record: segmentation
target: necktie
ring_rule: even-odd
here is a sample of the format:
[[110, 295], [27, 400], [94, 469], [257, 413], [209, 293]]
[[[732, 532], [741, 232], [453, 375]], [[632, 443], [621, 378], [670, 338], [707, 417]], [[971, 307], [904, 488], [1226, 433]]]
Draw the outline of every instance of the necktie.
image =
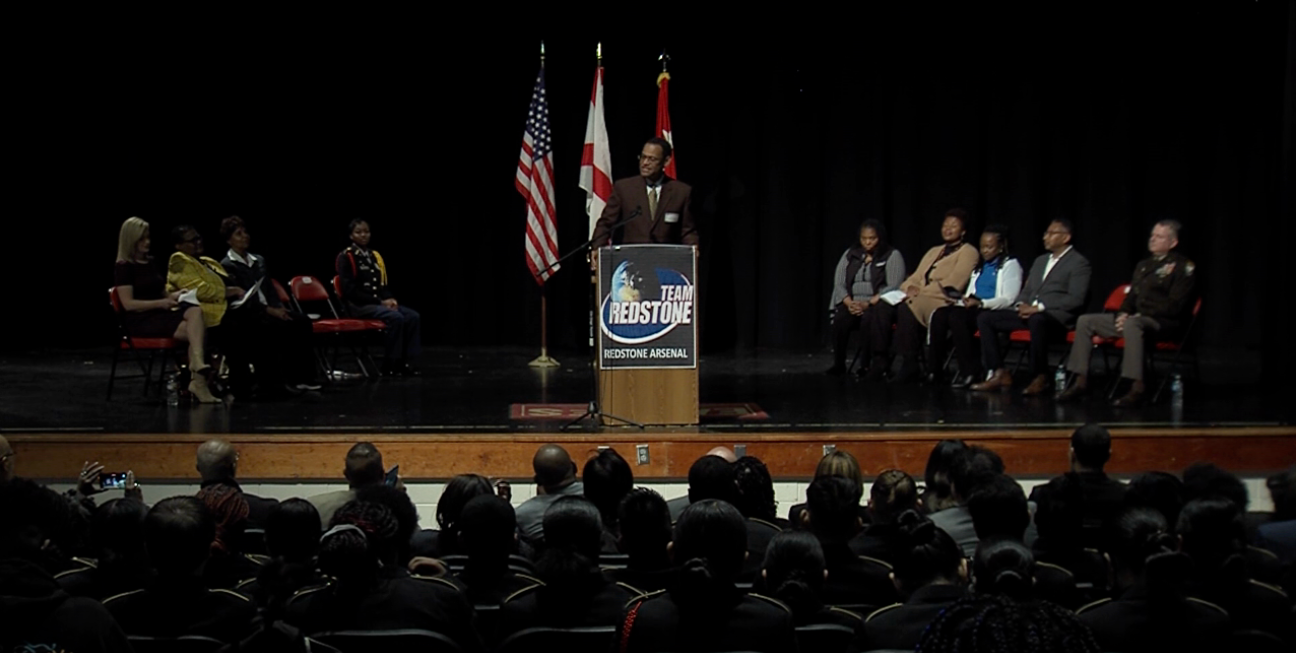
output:
[[658, 191], [656, 187], [651, 187], [648, 191], [649, 216], [655, 218], [657, 207], [657, 193]]

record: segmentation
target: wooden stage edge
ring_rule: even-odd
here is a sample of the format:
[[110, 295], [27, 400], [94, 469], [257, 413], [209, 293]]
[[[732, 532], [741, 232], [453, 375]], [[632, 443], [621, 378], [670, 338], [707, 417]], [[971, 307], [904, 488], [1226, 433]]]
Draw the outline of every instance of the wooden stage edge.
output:
[[[714, 446], [746, 445], [746, 454], [761, 457], [777, 480], [809, 479], [827, 444], [854, 454], [869, 477], [894, 467], [920, 476], [933, 445], [941, 439], [959, 438], [994, 449], [1004, 458], [1009, 474], [1026, 477], [1050, 476], [1065, 468], [1071, 428], [798, 432], [718, 432], [695, 429], [608, 430], [601, 433], [511, 433], [463, 432], [432, 434], [371, 433], [265, 434], [204, 434], [4, 433], [16, 451], [19, 475], [40, 479], [71, 479], [87, 460], [99, 460], [110, 471], [133, 470], [142, 482], [194, 482], [194, 452], [200, 443], [215, 436], [232, 442], [240, 452], [239, 479], [262, 482], [340, 482], [345, 451], [355, 442], [370, 441], [382, 451], [386, 465], [400, 464], [402, 477], [411, 481], [437, 481], [468, 472], [526, 482], [532, 475], [530, 460], [537, 446], [553, 441], [566, 447], [579, 464], [603, 446], [611, 446], [630, 462], [638, 480], [685, 480], [690, 464]], [[1113, 428], [1113, 456], [1107, 471], [1127, 475], [1149, 470], [1180, 471], [1193, 462], [1210, 461], [1237, 473], [1271, 473], [1296, 463], [1296, 426], [1255, 426], [1249, 427]], [[636, 464], [639, 445], [648, 445], [648, 464]]]

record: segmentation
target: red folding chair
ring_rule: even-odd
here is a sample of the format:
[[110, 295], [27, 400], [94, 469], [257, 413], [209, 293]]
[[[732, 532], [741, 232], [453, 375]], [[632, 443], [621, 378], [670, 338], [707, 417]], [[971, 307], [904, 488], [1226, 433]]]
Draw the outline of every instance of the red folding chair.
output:
[[[168, 355], [184, 347], [186, 344], [174, 338], [150, 338], [134, 337], [130, 335], [123, 319], [124, 309], [116, 287], [109, 287], [110, 305], [114, 312], [118, 329], [117, 345], [114, 347], [106, 400], [111, 400], [114, 384], [117, 379], [144, 379], [144, 393], [147, 397], [153, 374], [153, 368], [158, 357], [162, 356], [163, 360], [158, 370], [157, 381], [159, 389], [165, 387], [164, 380], [168, 366], [166, 362]], [[123, 351], [128, 352], [142, 370], [140, 374], [117, 376], [118, 362]]]
[[[1194, 334], [1196, 324], [1201, 307], [1202, 301], [1199, 297], [1193, 307], [1190, 320], [1178, 339], [1171, 340], [1158, 338], [1149, 338], [1144, 349], [1144, 361], [1145, 369], [1150, 372], [1154, 369], [1157, 354], [1170, 355], [1170, 367], [1161, 379], [1152, 398], [1153, 404], [1158, 401], [1168, 382], [1175, 374], [1181, 357], [1188, 346], [1190, 337]], [[1110, 349], [1121, 351], [1123, 357], [1126, 344], [1125, 338], [1103, 339], [1109, 342]], [[1195, 353], [1192, 358], [1194, 378], [1200, 378], [1199, 364]], [[1113, 396], [1116, 385], [1115, 381], [1108, 395]], [[1095, 345], [1100, 338], [1094, 337]]]
[[[361, 319], [366, 325], [366, 329], [378, 331], [385, 331], [386, 325], [382, 320], [374, 319]], [[343, 296], [341, 285], [340, 276], [335, 275], [332, 280], [334, 293], [340, 300]]]
[[[313, 332], [325, 342], [324, 349], [315, 351], [322, 368], [328, 376], [332, 377], [336, 368], [337, 354], [344, 343], [351, 350], [362, 373], [367, 377], [371, 375], [365, 363], [365, 356], [357, 349], [353, 340], [346, 338], [346, 334], [355, 334], [369, 330], [363, 320], [342, 318], [339, 315], [325, 286], [312, 276], [297, 276], [290, 280], [289, 286], [291, 290], [293, 303], [296, 309], [311, 318]], [[332, 318], [321, 317], [317, 314], [307, 313], [302, 306], [307, 302], [317, 304], [322, 303], [327, 306]], [[332, 352], [331, 361], [327, 351], [331, 348]]]

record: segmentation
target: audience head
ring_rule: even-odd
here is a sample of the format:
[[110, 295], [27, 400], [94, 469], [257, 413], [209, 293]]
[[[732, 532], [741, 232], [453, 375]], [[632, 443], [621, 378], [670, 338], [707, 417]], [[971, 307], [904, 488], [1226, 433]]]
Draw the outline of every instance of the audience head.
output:
[[619, 548], [629, 556], [632, 565], [659, 566], [667, 559], [667, 548], [672, 538], [672, 528], [669, 508], [665, 500], [656, 492], [647, 488], [637, 488], [624, 497], [618, 509], [619, 537]]
[[474, 497], [464, 504], [455, 523], [458, 539], [475, 567], [483, 563], [500, 571], [507, 567], [508, 558], [514, 549], [517, 537], [515, 511], [509, 502], [502, 498], [491, 494], [483, 494]]
[[766, 550], [761, 573], [768, 592], [785, 603], [798, 615], [815, 612], [823, 606], [820, 596], [826, 576], [826, 564], [821, 544], [816, 537], [803, 531], [785, 531], [777, 534], [770, 540]]
[[1147, 507], [1129, 507], [1122, 512], [1113, 525], [1110, 551], [1118, 589], [1128, 588], [1142, 577], [1150, 590], [1161, 591], [1187, 576], [1192, 563], [1185, 555], [1177, 553], [1178, 543], [1163, 515], [1155, 509]]
[[984, 540], [978, 543], [973, 562], [973, 578], [975, 591], [980, 594], [1002, 595], [1017, 600], [1026, 600], [1033, 594], [1033, 569], [1035, 561], [1031, 550], [1018, 540], [1001, 538]]
[[1025, 652], [1072, 653], [1097, 653], [1101, 650], [1089, 630], [1071, 611], [1045, 601], [1020, 602], [1003, 596], [969, 595], [944, 610], [922, 634], [917, 651], [971, 651], [977, 653], [1021, 653]]
[[873, 524], [885, 524], [894, 522], [903, 512], [920, 509], [920, 504], [916, 482], [906, 473], [897, 469], [883, 471], [876, 479], [870, 490], [869, 508]]
[[1166, 472], [1152, 471], [1138, 475], [1131, 480], [1124, 496], [1124, 505], [1128, 507], [1148, 507], [1156, 510], [1162, 514], [1168, 524], [1173, 525], [1177, 523], [1178, 516], [1185, 501], [1183, 484], [1175, 475]]
[[[8, 482], [0, 483], [0, 558], [9, 557], [20, 558], [46, 567], [48, 571], [54, 572], [54, 554], [59, 544], [68, 542], [73, 529], [72, 522], [73, 518], [72, 511], [67, 502], [57, 493], [28, 479], [14, 478]], [[46, 543], [54, 545], [53, 549]]]
[[1235, 475], [1211, 463], [1196, 463], [1183, 470], [1183, 481], [1185, 492], [1185, 499], [1189, 501], [1207, 498], [1222, 498], [1233, 502], [1241, 512], [1245, 512], [1249, 503], [1248, 492], [1244, 483]]
[[889, 245], [888, 233], [882, 222], [876, 219], [867, 219], [860, 226], [857, 233], [860, 243], [864, 250], [872, 254], [885, 251]]
[[545, 444], [538, 449], [533, 458], [534, 479], [536, 484], [547, 491], [555, 491], [571, 484], [576, 481], [576, 466], [565, 449], [557, 444]]
[[398, 525], [398, 531], [395, 538], [397, 561], [402, 564], [408, 563], [410, 555], [410, 540], [419, 529], [417, 509], [405, 491], [383, 484], [361, 488], [356, 494], [356, 500], [377, 503], [385, 506], [390, 510]]
[[705, 455], [708, 456], [712, 456], [721, 458], [730, 463], [734, 463], [738, 459], [734, 451], [727, 447], [721, 446], [717, 446], [708, 451]]
[[1080, 548], [1084, 522], [1084, 497], [1082, 481], [1073, 473], [1068, 473], [1048, 481], [1046, 487], [1048, 491], [1044, 496], [1048, 498], [1039, 502], [1034, 518], [1041, 541], [1046, 543], [1051, 550]]
[[822, 457], [816, 468], [814, 478], [832, 476], [848, 478], [861, 487], [864, 483], [862, 471], [857, 459], [847, 451], [836, 449]]
[[593, 457], [586, 461], [582, 473], [584, 496], [597, 507], [605, 524], [610, 527], [616, 523], [618, 506], [627, 493], [631, 491], [634, 481], [632, 469], [626, 460], [617, 452], [610, 447], [601, 450]]
[[449, 481], [437, 504], [436, 515], [436, 520], [444, 536], [457, 530], [456, 523], [464, 506], [472, 499], [479, 496], [493, 494], [493, 489], [489, 480], [482, 476], [475, 474], [462, 474], [454, 477]]
[[1089, 423], [1075, 430], [1071, 437], [1070, 457], [1073, 470], [1078, 471], [1101, 471], [1111, 455], [1111, 437], [1109, 431], [1101, 425], [1096, 423]]
[[952, 439], [947, 439], [939, 442], [929, 455], [924, 474], [924, 480], [927, 496], [926, 509], [931, 512], [936, 512], [949, 506], [945, 505], [953, 500], [950, 478], [950, 472], [954, 459], [968, 447], [962, 440]]
[[953, 496], [961, 502], [966, 502], [981, 485], [1004, 473], [1004, 464], [999, 455], [990, 449], [978, 446], [971, 446], [956, 453], [950, 467], [949, 476]]
[[149, 226], [147, 222], [137, 217], [130, 217], [122, 225], [119, 232], [119, 241], [116, 260], [129, 262], [143, 259], [148, 254], [148, 243], [142, 249], [139, 243], [149, 238]]
[[314, 505], [305, 499], [294, 498], [279, 503], [271, 508], [266, 518], [265, 529], [265, 539], [267, 552], [272, 556], [293, 563], [300, 563], [312, 560], [318, 551], [320, 536], [320, 516]]
[[319, 545], [319, 564], [320, 570], [344, 583], [371, 577], [383, 566], [396, 564], [396, 540], [400, 527], [396, 518], [385, 505], [363, 501], [351, 501], [337, 510], [330, 521], [329, 528], [321, 537]]
[[968, 581], [967, 563], [959, 546], [948, 533], [915, 510], [907, 510], [899, 516], [897, 522], [900, 528], [901, 544], [893, 557], [893, 579], [898, 591], [906, 597], [925, 586], [933, 584], [962, 584]]
[[238, 554], [239, 543], [246, 525], [250, 509], [242, 492], [231, 485], [213, 484], [199, 490], [197, 497], [207, 508], [215, 523], [215, 534], [211, 547], [214, 553], [223, 554]]
[[147, 564], [144, 534], [144, 524], [149, 508], [141, 501], [128, 497], [108, 501], [98, 506], [90, 518], [90, 529], [91, 541], [98, 557], [98, 567], [103, 568], [120, 564], [133, 566]]
[[[1286, 470], [1268, 477], [1266, 484], [1271, 496], [1274, 507], [1274, 513], [1273, 520], [1278, 521], [1286, 521], [1296, 519], [1296, 464]], [[1, 452], [4, 444], [0, 444]]]
[[743, 456], [734, 465], [734, 470], [737, 490], [735, 507], [747, 518], [756, 518], [771, 522], [776, 519], [777, 507], [772, 478], [765, 464], [756, 456]]
[[705, 499], [689, 504], [681, 514], [675, 526], [673, 543], [669, 546], [674, 561], [683, 568], [681, 573], [691, 581], [702, 581], [708, 579], [723, 580], [731, 583], [741, 571], [746, 555], [747, 532], [744, 517], [730, 504], [721, 500]]
[[1225, 498], [1213, 497], [1189, 501], [1180, 513], [1176, 529], [1181, 541], [1181, 550], [1192, 558], [1196, 570], [1208, 576], [1243, 573], [1240, 567], [1246, 563], [1241, 555], [1245, 547], [1245, 527], [1242, 514], [1235, 503]]
[[0, 483], [4, 483], [12, 480], [15, 476], [15, 461], [16, 455], [14, 450], [6, 438], [0, 435]]
[[149, 510], [145, 520], [145, 541], [151, 562], [161, 578], [178, 579], [199, 575], [211, 552], [217, 529], [216, 522], [204, 502], [197, 497], [177, 496], [160, 501]]
[[229, 481], [235, 480], [239, 457], [237, 452], [231, 444], [222, 440], [211, 440], [201, 444], [197, 451], [196, 467], [203, 483]]
[[1007, 475], [998, 474], [981, 484], [967, 501], [967, 505], [978, 539], [1002, 537], [1022, 541], [1031, 520], [1027, 498], [1021, 486]]
[[601, 546], [602, 524], [598, 509], [589, 500], [579, 496], [566, 496], [557, 500], [546, 509], [543, 519], [543, 525], [545, 536], [545, 553], [560, 551], [569, 556], [574, 554], [582, 557], [586, 567], [597, 562]]
[[862, 526], [858, 510], [861, 497], [861, 487], [851, 480], [843, 477], [829, 476], [815, 479], [807, 489], [807, 501], [803, 519], [807, 521], [809, 529], [822, 540], [826, 541], [844, 543], [858, 533]]
[[705, 455], [693, 463], [688, 472], [689, 498], [690, 502], [696, 502], [708, 499], [722, 500], [732, 504], [736, 502], [737, 490], [735, 476], [734, 464], [722, 457], [713, 455]]
[[366, 442], [361, 442], [352, 446], [346, 456], [344, 475], [353, 489], [384, 483], [385, 472], [382, 455], [372, 443]]

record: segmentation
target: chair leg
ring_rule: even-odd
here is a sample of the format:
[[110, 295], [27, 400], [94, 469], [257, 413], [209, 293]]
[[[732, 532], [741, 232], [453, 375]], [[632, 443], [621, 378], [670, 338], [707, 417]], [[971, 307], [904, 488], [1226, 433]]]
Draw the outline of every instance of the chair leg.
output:
[[112, 396], [118, 362], [120, 354], [120, 347], [119, 344], [114, 347], [113, 356], [110, 371], [110, 377], [107, 392], [106, 401], [110, 401]]

